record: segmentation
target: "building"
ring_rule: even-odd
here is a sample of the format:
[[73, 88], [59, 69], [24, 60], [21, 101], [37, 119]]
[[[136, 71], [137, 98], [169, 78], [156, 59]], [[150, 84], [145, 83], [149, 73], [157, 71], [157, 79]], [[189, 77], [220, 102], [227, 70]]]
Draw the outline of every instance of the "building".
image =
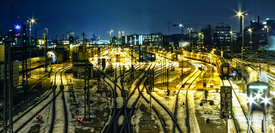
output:
[[154, 46], [161, 47], [163, 42], [163, 36], [159, 31], [159, 33], [143, 34], [135, 34], [126, 36], [122, 36], [122, 44], [125, 45], [141, 45]]
[[221, 48], [226, 46], [230, 46], [231, 44], [231, 36], [232, 30], [231, 26], [228, 25], [223, 23], [222, 21], [221, 23], [220, 23], [217, 25], [215, 27], [213, 36], [214, 40], [214, 46], [218, 48]]
[[66, 39], [69, 39], [70, 36], [75, 37], [75, 32], [71, 31], [69, 32], [67, 32], [66, 35]]
[[[271, 27], [275, 27], [275, 23], [274, 20], [269, 20], [269, 18], [267, 18], [262, 22], [261, 23], [260, 18], [258, 15], [257, 20], [254, 20], [250, 21], [250, 25], [244, 28], [244, 45], [249, 51], [249, 53], [252, 49], [252, 52], [260, 48], [263, 49], [274, 49], [275, 47], [275, 29]], [[242, 42], [242, 33], [239, 33], [237, 38], [237, 42], [235, 42], [241, 46]]]

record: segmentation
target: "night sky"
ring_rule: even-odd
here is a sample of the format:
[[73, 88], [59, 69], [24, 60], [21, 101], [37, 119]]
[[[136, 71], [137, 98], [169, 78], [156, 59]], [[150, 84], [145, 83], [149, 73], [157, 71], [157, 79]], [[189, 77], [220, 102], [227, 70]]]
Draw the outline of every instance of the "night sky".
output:
[[[118, 36], [118, 31], [124, 31], [126, 35], [135, 34], [147, 34], [160, 32], [165, 35], [168, 35], [168, 26], [167, 22], [172, 22], [170, 26], [170, 34], [180, 34], [180, 28], [171, 26], [174, 24], [178, 24], [182, 22], [185, 24], [184, 32], [187, 33], [187, 28], [192, 28], [196, 31], [200, 31], [204, 24], [208, 24], [215, 25], [221, 22], [232, 25], [234, 31], [239, 31], [239, 21], [235, 12], [240, 10], [246, 11], [249, 15], [245, 17], [245, 25], [247, 26], [251, 20], [256, 20], [257, 16], [260, 15], [260, 21], [264, 21], [266, 17], [275, 20], [275, 0], [18, 0], [19, 3], [14, 4], [14, 23], [19, 24], [23, 23], [28, 24], [25, 20], [32, 18], [36, 19], [36, 23], [32, 26], [38, 29], [38, 37], [42, 37], [43, 32], [46, 32], [45, 28], [49, 28], [49, 37], [54, 39], [57, 34], [60, 39], [62, 35], [69, 31], [74, 31], [77, 36], [80, 36], [84, 31], [88, 38], [94, 34], [101, 37], [101, 39], [109, 39], [109, 34], [108, 30], [112, 29], [113, 31], [112, 36]], [[6, 34], [8, 28], [11, 27], [11, 5], [5, 0], [1, 0], [0, 5], [1, 12], [0, 17], [0, 24], [2, 28], [0, 28], [0, 34]], [[194, 24], [189, 27], [188, 24]]]

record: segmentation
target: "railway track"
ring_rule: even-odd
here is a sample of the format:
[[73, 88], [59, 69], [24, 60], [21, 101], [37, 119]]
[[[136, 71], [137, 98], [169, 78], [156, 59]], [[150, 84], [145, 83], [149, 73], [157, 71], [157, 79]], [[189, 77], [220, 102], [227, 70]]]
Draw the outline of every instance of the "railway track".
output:
[[182, 89], [186, 90], [185, 97], [186, 110], [185, 112], [181, 112], [181, 114], [183, 113], [187, 114], [186, 115], [185, 121], [184, 121], [187, 128], [187, 130], [182, 129], [179, 131], [182, 132], [181, 130], [183, 130], [189, 133], [190, 132], [191, 132], [190, 120], [189, 111], [188, 104], [189, 106], [188, 97], [188, 91], [193, 83], [198, 77], [202, 72], [203, 71], [198, 71], [198, 68], [192, 73], [176, 86], [176, 87], [178, 91], [176, 93], [176, 98], [174, 106], [174, 111], [173, 115], [177, 123], [174, 123], [173, 124], [173, 132], [175, 132], [175, 128], [176, 124], [181, 122], [183, 121], [179, 119], [177, 115], [178, 113], [178, 107], [180, 106], [179, 101], [179, 96]]
[[[127, 112], [125, 109], [126, 107], [126, 101], [125, 103], [126, 97], [126, 93], [124, 89], [123, 88], [123, 82], [124, 74], [120, 74], [119, 76], [115, 78], [115, 81], [112, 81], [108, 76], [107, 79], [110, 80], [106, 82], [111, 82], [114, 86], [113, 93], [114, 97], [113, 104], [114, 106], [111, 114], [112, 114], [108, 124], [104, 130], [103, 132], [109, 133], [110, 132], [116, 132], [120, 130], [120, 126], [116, 126], [118, 125], [118, 120], [120, 116]], [[119, 101], [116, 100], [122, 98], [123, 100], [123, 104], [119, 106], [117, 104]], [[127, 75], [132, 72], [130, 71], [125, 74], [126, 75]], [[123, 81], [119, 83], [121, 84], [116, 83], [118, 82], [117, 81]], [[120, 89], [116, 89], [117, 86]], [[121, 80], [118, 80], [119, 79]]]
[[[173, 126], [169, 125], [171, 122], [175, 122], [175, 120], [172, 115], [170, 111], [165, 107], [162, 105], [160, 101], [155, 98], [155, 97], [151, 95], [152, 100], [155, 100], [151, 102], [157, 104], [153, 104], [152, 109], [160, 121], [163, 132], [169, 132], [173, 131], [171, 129], [167, 129], [167, 125], [168, 126], [171, 128]], [[146, 86], [145, 82], [145, 78], [144, 81], [143, 86], [142, 88], [142, 83], [138, 88], [139, 89], [134, 91], [139, 93], [139, 95], [135, 98], [134, 98], [136, 101], [134, 103], [140, 98], [140, 96], [143, 98], [147, 105], [151, 104], [150, 103], [150, 101], [148, 97], [150, 97], [150, 93], [149, 89], [145, 87], [146, 91], [144, 93], [144, 86]], [[127, 106], [132, 110], [134, 109], [134, 104], [128, 104]], [[179, 131], [181, 131], [178, 124], [176, 126]], [[127, 118], [131, 118], [129, 115]], [[134, 88], [136, 89], [138, 87]], [[140, 89], [141, 87], [142, 89], [142, 90]], [[134, 112], [133, 111], [129, 111], [132, 112]], [[154, 69], [153, 67], [152, 69]], [[130, 100], [132, 101], [134, 100]], [[131, 103], [133, 102], [129, 102]], [[168, 113], [168, 117], [167, 115]], [[126, 121], [125, 123], [127, 123]]]
[[[254, 111], [251, 106], [252, 105], [248, 105], [248, 114], [246, 113], [245, 108], [242, 103], [240, 99], [235, 90], [236, 89], [232, 89], [232, 90], [234, 94], [237, 99], [238, 103], [239, 103], [243, 113], [246, 119], [247, 127], [247, 132], [250, 133], [250, 132], [255, 133], [259, 133], [261, 132], [265, 133], [266, 131], [265, 127], [265, 123], [266, 117], [264, 111]], [[237, 133], [241, 132], [240, 126], [238, 121], [236, 120], [239, 119], [235, 117], [234, 113], [234, 111], [232, 116], [236, 130]], [[222, 80], [224, 86], [232, 86], [232, 83], [228, 80]], [[253, 117], [253, 116], [257, 116], [258, 117]]]
[[[262, 111], [253, 111], [253, 109], [249, 115], [249, 127], [250, 125], [252, 129], [252, 126], [254, 131], [256, 133], [266, 133], [265, 122], [265, 117], [266, 117], [264, 112]], [[248, 128], [248, 133], [250, 132], [250, 128]]]
[[[56, 86], [52, 86], [52, 91], [49, 92], [42, 97], [40, 101], [39, 101], [31, 107], [29, 108], [20, 115], [21, 116], [15, 117], [13, 119], [13, 128], [15, 133], [18, 132], [24, 132], [26, 131], [21, 131], [22, 129], [27, 130], [25, 129], [29, 129], [25, 127], [31, 125], [31, 121], [33, 121], [37, 115], [41, 113], [45, 108], [53, 102], [53, 99], [51, 97], [53, 94], [53, 88]], [[62, 72], [60, 71], [64, 71], [70, 67], [72, 66], [68, 65], [58, 70], [55, 74], [56, 77], [56, 74]], [[2, 130], [0, 131], [1, 133], [2, 131]]]
[[[144, 83], [146, 79], [147, 71], [145, 73], [141, 74], [139, 78], [138, 78], [136, 82], [137, 82], [136, 87], [132, 90], [127, 99], [126, 102], [127, 105], [124, 107], [128, 107], [127, 108], [128, 115], [127, 113], [125, 117], [124, 115], [124, 118], [121, 128], [119, 132], [121, 133], [125, 132], [129, 132], [129, 133], [133, 131], [132, 127], [131, 126], [131, 119], [135, 111], [135, 108], [140, 98], [141, 94], [140, 92], [141, 90], [139, 89], [142, 84], [144, 84]], [[150, 67], [148, 69], [152, 68], [152, 66], [148, 66]], [[143, 86], [142, 89], [143, 90], [145, 86]], [[135, 94], [138, 93], [138, 95]]]
[[67, 133], [68, 131], [68, 115], [67, 111], [65, 98], [64, 93], [64, 85], [67, 82], [63, 81], [63, 76], [62, 76], [66, 69], [69, 69], [67, 68], [64, 69], [59, 72], [60, 75], [57, 77], [58, 76], [56, 72], [55, 77], [53, 88], [53, 92], [52, 109], [52, 113], [50, 126], [49, 131], [49, 133], [58, 132], [62, 132]]

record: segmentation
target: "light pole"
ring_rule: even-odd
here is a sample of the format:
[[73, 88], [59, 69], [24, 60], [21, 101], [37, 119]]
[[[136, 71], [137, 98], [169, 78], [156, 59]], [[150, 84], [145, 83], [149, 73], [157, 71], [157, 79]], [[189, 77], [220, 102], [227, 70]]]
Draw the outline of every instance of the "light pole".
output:
[[47, 31], [46, 39], [47, 37], [48, 39], [48, 28], [45, 28]]
[[[14, 12], [13, 11], [13, 4], [18, 3], [18, 1], [10, 2], [12, 1], [7, 1], [8, 4], [9, 2], [12, 6], [12, 17], [11, 15], [12, 19], [12, 27], [13, 31], [12, 29], [13, 32], [12, 37], [14, 36], [14, 29], [13, 16]], [[13, 40], [14, 42], [14, 39]]]
[[[250, 53], [251, 55], [249, 56], [252, 56], [252, 42], [253, 44], [252, 37], [252, 29], [250, 28], [248, 28], [248, 32], [250, 33], [250, 39], [249, 44], [250, 42]], [[250, 60], [251, 62], [251, 57]]]
[[[242, 45], [241, 49], [242, 57], [242, 72], [244, 68], [243, 61], [244, 60], [243, 57], [244, 55], [243, 54], [244, 40], [244, 16], [248, 14], [243, 12], [239, 12], [238, 11], [237, 16], [242, 17], [242, 22], [241, 20], [242, 26], [241, 28], [242, 32]], [[244, 74], [242, 74], [242, 78], [241, 83], [242, 81], [242, 88], [244, 92], [244, 83], [243, 82]], [[251, 106], [249, 106], [248, 112], [251, 112]], [[250, 123], [248, 127], [248, 133], [250, 129]], [[228, 129], [228, 126], [227, 127]]]
[[170, 35], [170, 26], [171, 22], [167, 22], [168, 24], [168, 35]]
[[267, 33], [267, 38], [266, 36], [267, 40], [266, 38], [267, 42], [267, 71], [269, 72], [268, 58], [268, 47], [269, 49], [268, 42], [268, 38], [269, 26], [265, 25], [264, 28], [265, 28]]
[[181, 29], [181, 44], [183, 40], [183, 26], [184, 28], [183, 22], [180, 24], [173, 24], [174, 27], [180, 27]]
[[187, 28], [187, 29], [189, 32], [189, 45], [191, 46], [191, 50], [193, 53], [192, 49], [193, 51], [191, 43], [191, 36], [192, 28]]
[[[33, 19], [28, 20], [26, 21], [28, 22], [30, 26], [29, 27], [30, 35], [29, 39], [29, 43], [30, 47], [29, 45], [30, 58], [31, 58], [31, 28], [32, 24], [36, 21]], [[29, 71], [30, 71], [29, 73], [30, 75], [30, 79], [31, 77], [31, 59], [30, 60], [30, 65], [29, 63], [30, 69]]]
[[[241, 49], [242, 59], [242, 69], [244, 69], [243, 62], [244, 59], [243, 58], [244, 54], [243, 56], [244, 41], [244, 16], [248, 14], [247, 13], [239, 12], [238, 11], [237, 16], [238, 16], [242, 18], [242, 28], [241, 26], [242, 34], [242, 45]], [[244, 74], [240, 75], [242, 76], [242, 85], [243, 83], [243, 78]], [[244, 85], [243, 88], [244, 90]]]
[[110, 45], [111, 43], [111, 32], [112, 34], [113, 30], [108, 30], [108, 31], [110, 34]]
[[230, 48], [232, 52], [233, 50], [233, 31], [230, 31], [231, 37], [231, 48]]

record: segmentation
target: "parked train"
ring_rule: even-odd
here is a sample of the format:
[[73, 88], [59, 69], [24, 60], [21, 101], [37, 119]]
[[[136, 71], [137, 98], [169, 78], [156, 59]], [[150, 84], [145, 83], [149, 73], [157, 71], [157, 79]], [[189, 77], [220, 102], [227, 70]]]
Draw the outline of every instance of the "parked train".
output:
[[229, 63], [222, 57], [217, 55], [202, 53], [186, 52], [187, 51], [183, 52], [183, 57], [188, 58], [189, 58], [202, 61], [213, 64], [214, 65], [217, 67], [217, 70], [220, 75], [224, 77], [226, 76], [226, 77], [231, 75], [232, 71], [232, 69]]
[[257, 103], [258, 106], [263, 103], [269, 103], [270, 101], [270, 87], [268, 81], [267, 75], [265, 72], [256, 70], [258, 68], [254, 66], [241, 61], [240, 59], [235, 58], [233, 59], [232, 60], [232, 67], [238, 72], [240, 76], [244, 76], [244, 80], [246, 81], [247, 85], [247, 99], [248, 103]]
[[159, 54], [160, 56], [170, 60], [173, 61], [178, 61], [178, 55], [175, 53], [170, 54], [166, 52], [160, 52]]
[[267, 75], [265, 72], [261, 71], [257, 71], [253, 69], [250, 67], [246, 66], [244, 70], [245, 70], [245, 76], [247, 83], [247, 99], [248, 103], [257, 103], [257, 105], [264, 103], [270, 103], [270, 87], [268, 81]]
[[155, 54], [150, 52], [142, 51], [140, 52], [136, 51], [133, 53], [133, 57], [136, 61], [141, 62], [155, 62], [156, 58], [156, 55]]
[[[31, 63], [31, 68], [36, 68], [37, 67], [45, 64], [45, 57], [32, 57], [34, 58], [29, 58], [27, 59], [27, 63]], [[22, 69], [22, 64], [23, 62], [22, 61], [18, 61], [19, 63], [19, 70], [21, 73]], [[52, 62], [52, 57], [50, 56], [47, 57], [47, 62], [50, 63]], [[29, 66], [28, 64], [28, 69], [30, 69]]]
[[155, 62], [156, 58], [156, 55], [154, 53], [142, 51], [140, 53], [136, 53], [139, 55], [138, 60], [140, 62]]

